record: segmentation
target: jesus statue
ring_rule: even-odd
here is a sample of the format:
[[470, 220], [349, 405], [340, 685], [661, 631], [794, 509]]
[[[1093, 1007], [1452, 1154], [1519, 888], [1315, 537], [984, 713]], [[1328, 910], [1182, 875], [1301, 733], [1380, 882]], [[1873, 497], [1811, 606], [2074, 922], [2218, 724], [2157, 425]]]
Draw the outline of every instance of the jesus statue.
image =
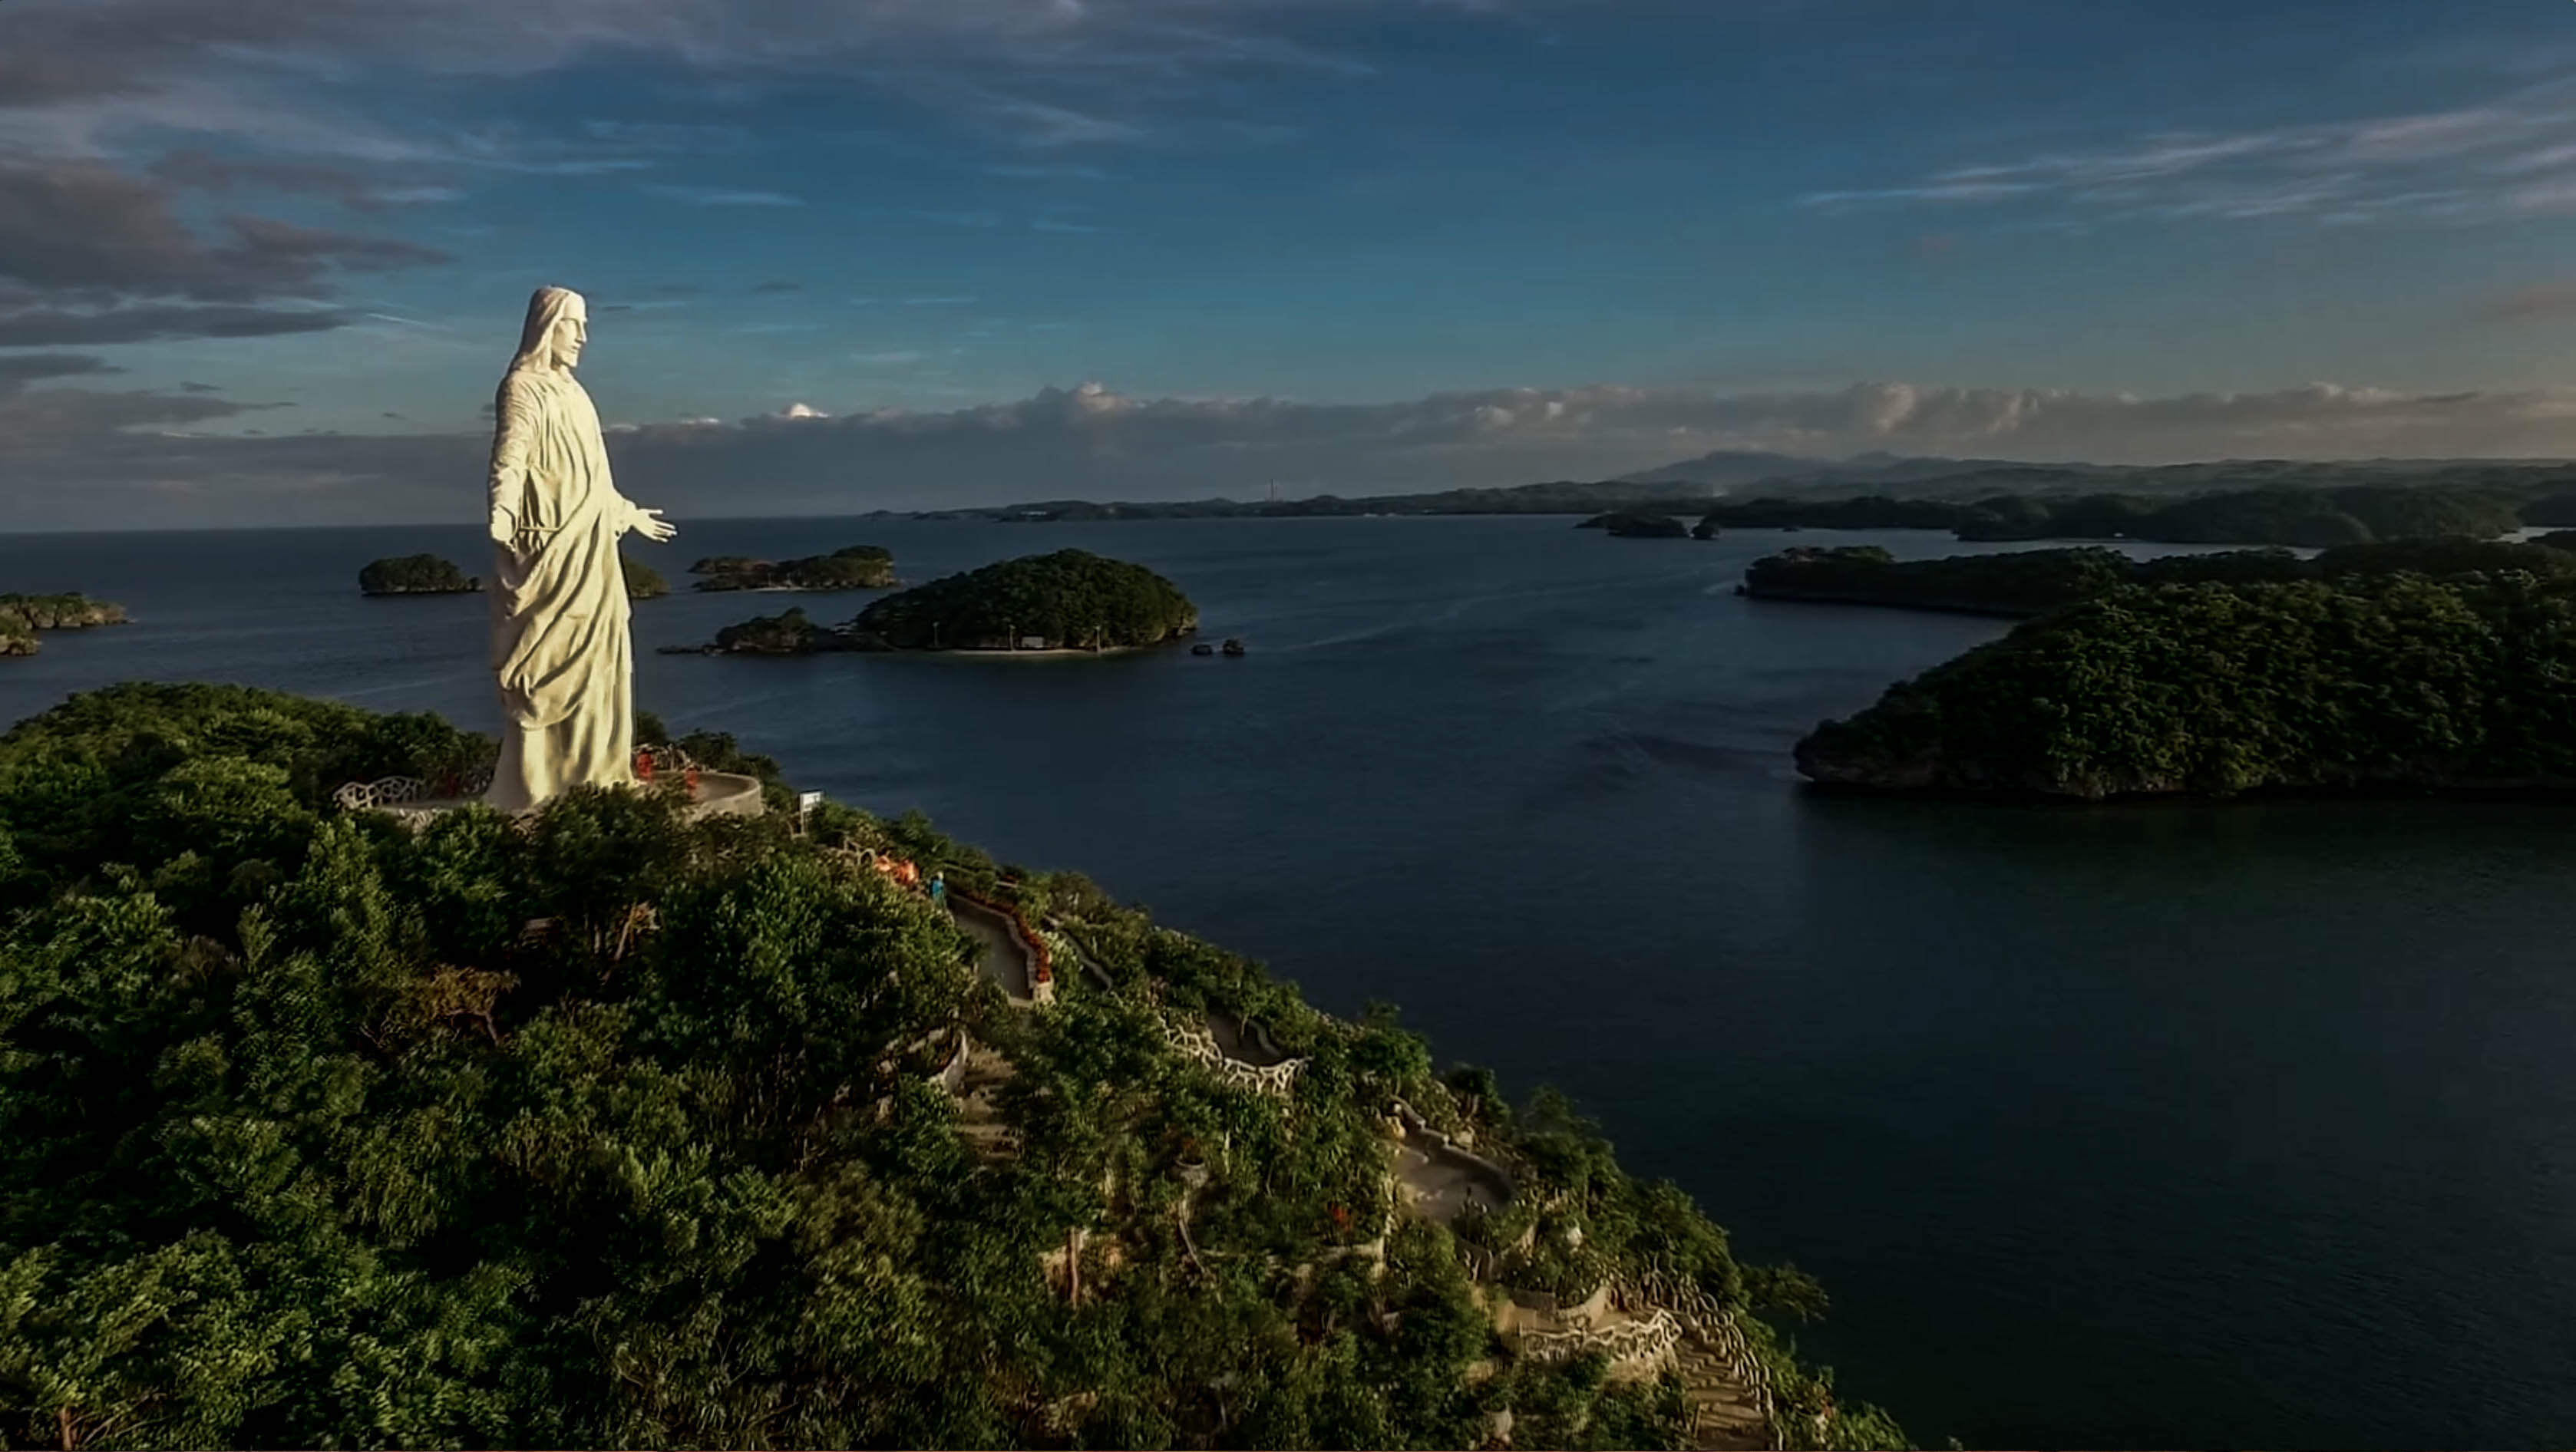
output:
[[579, 293], [545, 286], [531, 298], [519, 348], [497, 393], [495, 439], [489, 469], [489, 534], [495, 548], [496, 586], [491, 593], [493, 657], [506, 720], [501, 751], [486, 801], [505, 812], [527, 811], [574, 787], [634, 782], [630, 609], [617, 542], [630, 529], [658, 543], [677, 533], [655, 510], [640, 508], [614, 490], [597, 413], [572, 371], [586, 342], [586, 306]]

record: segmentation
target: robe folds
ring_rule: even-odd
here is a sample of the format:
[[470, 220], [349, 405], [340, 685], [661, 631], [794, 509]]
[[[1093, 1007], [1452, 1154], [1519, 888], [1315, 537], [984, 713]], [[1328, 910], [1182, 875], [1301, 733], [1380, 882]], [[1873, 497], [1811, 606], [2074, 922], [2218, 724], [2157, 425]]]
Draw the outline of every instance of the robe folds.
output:
[[493, 658], [505, 720], [502, 748], [487, 801], [503, 811], [526, 811], [575, 786], [633, 782], [632, 658], [628, 600], [617, 542], [637, 518], [635, 507], [614, 490], [600, 426], [590, 397], [568, 371], [530, 363], [511, 368], [496, 397], [496, 432], [489, 477], [492, 504], [516, 521], [513, 541], [495, 547], [495, 586], [490, 592]]

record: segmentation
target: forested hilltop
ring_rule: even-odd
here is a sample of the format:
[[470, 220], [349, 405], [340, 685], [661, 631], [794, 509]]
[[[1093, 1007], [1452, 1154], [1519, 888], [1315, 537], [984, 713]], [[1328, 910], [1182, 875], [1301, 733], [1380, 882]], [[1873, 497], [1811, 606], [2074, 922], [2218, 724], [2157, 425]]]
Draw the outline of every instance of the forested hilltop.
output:
[[[1746, 1266], [1680, 1191], [1623, 1175], [1598, 1132], [1545, 1093], [1516, 1111], [1481, 1070], [1434, 1071], [1426, 1045], [1378, 1009], [1356, 1024], [1321, 1015], [1250, 962], [1155, 924], [1079, 876], [1003, 866], [910, 817], [887, 822], [848, 808], [690, 821], [676, 791], [577, 791], [522, 824], [476, 807], [409, 831], [387, 815], [330, 808], [339, 783], [450, 768], [492, 748], [439, 722], [225, 686], [135, 686], [84, 694], [0, 737], [0, 1435], [52, 1446], [1487, 1446], [1678, 1446], [1685, 1383], [1613, 1379], [1594, 1344], [1498, 1331], [1506, 1310], [1640, 1288], [1741, 1332], [1770, 1392], [1771, 1434], [1799, 1445], [1897, 1446], [1897, 1429], [1793, 1361], [1758, 1314], [1815, 1309], [1815, 1287], [1793, 1271]], [[1390, 1113], [1412, 1143], [1471, 1144], [1511, 1183], [1506, 1204], [1442, 1221], [1403, 1210], [1390, 1169]], [[1035, 1008], [978, 967], [978, 944], [908, 882], [932, 868], [1052, 949], [1059, 992]], [[783, 805], [775, 764], [703, 734], [681, 744], [707, 765], [760, 774]], [[1247, 1075], [1208, 1034], [1261, 1041], [1279, 1065]]]
[[2218, 796], [2249, 792], [2567, 792], [2576, 788], [2576, 557], [2545, 572], [2488, 569], [2449, 575], [2361, 570], [2289, 583], [2117, 585], [1888, 690], [1877, 704], [1849, 719], [1824, 723], [1796, 746], [1798, 769], [1821, 784], [1885, 790], [1956, 791], [2087, 798], [2178, 793]]

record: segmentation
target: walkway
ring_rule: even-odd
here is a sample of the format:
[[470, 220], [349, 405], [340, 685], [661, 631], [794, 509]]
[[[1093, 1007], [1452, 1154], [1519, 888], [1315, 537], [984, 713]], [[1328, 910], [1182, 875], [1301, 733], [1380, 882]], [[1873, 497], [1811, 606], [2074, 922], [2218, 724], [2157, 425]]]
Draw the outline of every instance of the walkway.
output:
[[1031, 955], [1007, 917], [961, 898], [951, 891], [946, 899], [954, 921], [979, 944], [979, 960], [984, 972], [1002, 988], [1006, 996], [1016, 1005], [1027, 1006], [1036, 1002]]

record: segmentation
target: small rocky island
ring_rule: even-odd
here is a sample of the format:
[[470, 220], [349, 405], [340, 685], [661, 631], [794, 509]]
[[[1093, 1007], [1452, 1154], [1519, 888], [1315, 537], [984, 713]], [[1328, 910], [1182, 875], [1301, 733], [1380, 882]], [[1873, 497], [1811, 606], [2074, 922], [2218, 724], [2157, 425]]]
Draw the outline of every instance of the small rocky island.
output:
[[366, 565], [359, 573], [359, 587], [366, 596], [377, 596], [471, 593], [482, 590], [482, 581], [465, 575], [453, 562], [425, 553], [407, 556], [381, 558]]
[[1073, 549], [1005, 561], [942, 579], [875, 601], [843, 627], [817, 625], [799, 608], [725, 627], [707, 650], [732, 653], [799, 655], [833, 651], [1050, 652], [1098, 653], [1144, 648], [1194, 634], [1198, 621], [1196, 608], [1171, 582], [1147, 568]]
[[2336, 794], [2558, 794], [2576, 791], [2576, 737], [2563, 729], [2576, 692], [2576, 558], [2548, 576], [2524, 568], [2436, 576], [2412, 570], [2360, 571], [2288, 583], [2123, 585], [2018, 626], [2007, 636], [1889, 689], [1877, 704], [1848, 719], [1824, 723], [1796, 745], [1797, 769], [1820, 785], [1871, 790], [2097, 800], [2141, 795]]
[[891, 551], [876, 545], [853, 545], [828, 554], [774, 562], [745, 556], [704, 557], [690, 567], [690, 573], [700, 577], [693, 588], [703, 591], [772, 590], [829, 591], [888, 588], [897, 584]]
[[[1574, 527], [1581, 529], [1598, 529], [1613, 537], [1682, 539], [1692, 537], [1692, 530], [1679, 519], [1668, 515], [1639, 511], [1612, 511], [1588, 518]], [[1714, 528], [1698, 537], [1707, 538], [1714, 534]]]
[[46, 594], [0, 593], [0, 657], [29, 656], [39, 651], [38, 631], [79, 629], [128, 623], [128, 616], [120, 605], [92, 600], [78, 593]]

